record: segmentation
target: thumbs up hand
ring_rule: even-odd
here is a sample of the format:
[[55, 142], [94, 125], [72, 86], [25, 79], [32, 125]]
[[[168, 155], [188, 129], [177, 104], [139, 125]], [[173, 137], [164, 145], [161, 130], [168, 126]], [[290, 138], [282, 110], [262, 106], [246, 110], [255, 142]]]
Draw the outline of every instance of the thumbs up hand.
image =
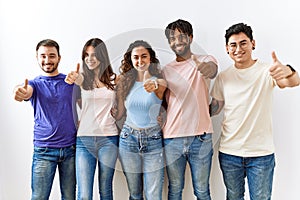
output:
[[80, 65], [81, 64], [77, 63], [76, 71], [72, 71], [66, 76], [65, 81], [65, 82], [69, 84], [73, 84], [79, 76], [79, 73]]
[[144, 82], [143, 86], [144, 84], [144, 89], [149, 93], [150, 93], [158, 89], [158, 84], [156, 79], [151, 79], [152, 75], [150, 74], [148, 70], [144, 72], [144, 77], [143, 82]]
[[24, 100], [26, 100], [30, 98], [32, 94], [32, 87], [30, 86], [28, 86], [28, 79], [25, 79], [25, 81], [23, 85], [20, 85], [15, 88], [14, 93], [14, 98], [15, 100], [20, 102]]
[[200, 62], [195, 55], [192, 55], [191, 57], [194, 62], [195, 62], [197, 70], [199, 70], [202, 75], [207, 78], [214, 78], [215, 74], [216, 76], [217, 70], [217, 65], [213, 64], [215, 63], [212, 64], [212, 62]]
[[291, 69], [287, 66], [282, 64], [278, 59], [274, 51], [272, 53], [272, 58], [273, 62], [269, 70], [270, 71], [270, 75], [277, 81], [278, 81], [287, 77], [292, 74], [292, 73]]

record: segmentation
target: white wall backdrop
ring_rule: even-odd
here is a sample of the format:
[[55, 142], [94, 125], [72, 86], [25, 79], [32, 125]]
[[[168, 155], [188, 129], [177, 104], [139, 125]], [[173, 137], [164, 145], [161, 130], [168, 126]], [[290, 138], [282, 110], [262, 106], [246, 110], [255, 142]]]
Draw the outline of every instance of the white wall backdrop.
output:
[[[41, 73], [35, 58], [35, 45], [42, 39], [51, 38], [57, 41], [61, 47], [62, 59], [59, 68], [60, 72], [66, 73], [75, 68], [76, 63], [80, 61], [82, 47], [87, 40], [93, 37], [98, 37], [107, 42], [111, 60], [117, 73], [121, 57], [130, 43], [137, 39], [145, 39], [154, 47], [162, 64], [169, 62], [174, 57], [167, 44], [163, 31], [167, 24], [179, 18], [190, 21], [194, 28], [194, 51], [203, 50], [207, 53], [215, 56], [219, 62], [220, 70], [224, 69], [232, 63], [224, 49], [224, 38], [225, 30], [231, 25], [238, 22], [244, 22], [252, 26], [256, 43], [255, 57], [271, 63], [271, 51], [275, 50], [279, 59], [284, 63], [289, 63], [300, 71], [299, 52], [300, 43], [299, 2], [292, 0], [262, 0], [243, 1], [229, 0], [225, 1], [211, 0], [207, 1], [177, 0], [154, 0], [148, 1], [130, 0], [126, 1], [108, 0], [104, 1], [94, 0], [26, 0], [0, 0], [0, 67], [1, 71], [0, 88], [0, 128], [0, 200], [23, 200], [30, 199], [30, 180], [32, 148], [33, 112], [30, 103], [20, 103], [13, 100], [13, 89], [16, 84], [23, 82], [25, 78], [32, 78]], [[282, 90], [276, 88], [274, 95], [274, 136], [276, 148], [276, 159], [277, 163], [275, 173], [273, 191], [273, 200], [292, 200], [299, 199], [300, 185], [299, 154], [300, 150], [299, 113], [300, 87]], [[213, 118], [216, 132], [214, 136], [215, 150], [211, 179], [211, 192], [214, 200], [225, 200], [225, 192], [218, 163], [216, 158], [220, 131], [220, 117]], [[114, 182], [114, 194], [116, 200], [128, 199], [126, 182], [118, 164]], [[184, 200], [194, 199], [189, 172], [187, 172], [184, 194]], [[56, 200], [60, 199], [58, 181], [56, 177], [50, 199]], [[97, 192], [97, 183], [95, 183], [95, 199], [99, 199]], [[164, 194], [166, 200], [167, 185], [165, 183]]]

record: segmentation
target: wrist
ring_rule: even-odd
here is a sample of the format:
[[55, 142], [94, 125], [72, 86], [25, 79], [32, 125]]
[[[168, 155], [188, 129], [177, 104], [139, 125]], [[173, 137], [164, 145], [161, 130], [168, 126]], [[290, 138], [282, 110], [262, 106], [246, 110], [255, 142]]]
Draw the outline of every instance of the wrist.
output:
[[155, 86], [155, 88], [153, 89], [157, 90], [158, 88], [158, 84], [157, 79], [154, 79], [152, 80]]

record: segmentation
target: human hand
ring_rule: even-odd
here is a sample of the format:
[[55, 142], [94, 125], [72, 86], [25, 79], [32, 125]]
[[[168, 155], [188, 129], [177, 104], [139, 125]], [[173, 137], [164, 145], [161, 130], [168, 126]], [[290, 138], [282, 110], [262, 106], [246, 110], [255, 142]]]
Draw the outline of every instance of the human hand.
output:
[[278, 59], [274, 51], [272, 53], [272, 58], [273, 62], [269, 70], [270, 71], [270, 75], [277, 81], [283, 79], [287, 77], [293, 73], [289, 67], [285, 65], [282, 64]]
[[116, 107], [117, 106], [113, 106], [110, 111], [111, 115], [115, 118], [117, 114], [117, 110], [118, 111]]
[[17, 86], [14, 91], [14, 98], [15, 100], [20, 102], [29, 98], [28, 83], [28, 79], [25, 79], [24, 85]]
[[207, 78], [211, 78], [211, 77], [215, 76], [216, 72], [216, 68], [215, 67], [211, 67], [213, 66], [207, 62], [200, 62], [195, 55], [192, 55], [191, 57], [194, 62], [195, 62], [197, 70], [199, 70], [202, 75]]
[[76, 71], [72, 71], [66, 76], [65, 81], [65, 82], [69, 84], [73, 84], [75, 82], [79, 75], [80, 64], [78, 62], [77, 64]]
[[151, 79], [152, 76], [151, 75], [148, 70], [144, 72], [144, 77], [143, 81], [144, 89], [149, 93], [150, 93], [158, 89], [158, 84], [156, 79]]

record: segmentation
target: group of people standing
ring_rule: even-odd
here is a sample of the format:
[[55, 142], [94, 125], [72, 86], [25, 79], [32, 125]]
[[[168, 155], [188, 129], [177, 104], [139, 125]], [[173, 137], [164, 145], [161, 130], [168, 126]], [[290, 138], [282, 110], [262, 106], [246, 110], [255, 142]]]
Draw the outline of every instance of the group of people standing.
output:
[[[18, 101], [30, 101], [34, 109], [34, 149], [32, 165], [32, 200], [45, 200], [49, 198], [56, 169], [58, 167], [62, 199], [72, 200], [76, 198], [76, 184], [77, 186], [77, 199], [92, 199], [95, 169], [98, 164], [98, 180], [100, 199], [113, 200], [113, 180], [116, 162], [119, 158], [127, 183], [130, 200], [161, 200], [162, 196], [165, 167], [168, 178], [168, 200], [182, 200], [186, 166], [190, 166], [194, 195], [200, 200], [211, 200], [209, 183], [213, 151], [212, 139], [213, 129], [211, 116], [216, 115], [224, 108], [224, 118], [219, 150], [219, 160], [226, 189], [226, 199], [232, 200], [243, 199], [245, 188], [245, 177], [247, 177], [251, 199], [256, 200], [271, 200], [272, 184], [275, 163], [274, 148], [272, 134], [272, 92], [275, 84], [281, 88], [298, 86], [300, 82], [299, 74], [289, 65], [283, 65], [272, 52], [273, 64], [267, 64], [252, 58], [252, 51], [256, 48], [251, 27], [243, 23], [235, 24], [228, 28], [225, 35], [227, 52], [234, 62], [232, 66], [218, 74], [218, 62], [212, 55], [199, 55], [192, 52], [193, 30], [192, 25], [187, 21], [179, 19], [167, 25], [165, 32], [169, 45], [176, 56], [175, 60], [162, 68], [154, 50], [149, 43], [143, 40], [137, 40], [130, 44], [122, 59], [119, 76], [113, 72], [105, 43], [100, 38], [93, 38], [86, 42], [82, 51], [82, 68], [78, 65], [76, 70], [64, 75], [58, 72], [60, 57], [59, 46], [55, 41], [48, 39], [39, 42], [36, 48], [37, 60], [44, 74], [16, 87], [14, 99]], [[78, 120], [74, 110], [80, 98], [81, 115]], [[210, 93], [210, 81], [217, 77]], [[116, 122], [123, 119], [122, 126], [118, 127]]]

